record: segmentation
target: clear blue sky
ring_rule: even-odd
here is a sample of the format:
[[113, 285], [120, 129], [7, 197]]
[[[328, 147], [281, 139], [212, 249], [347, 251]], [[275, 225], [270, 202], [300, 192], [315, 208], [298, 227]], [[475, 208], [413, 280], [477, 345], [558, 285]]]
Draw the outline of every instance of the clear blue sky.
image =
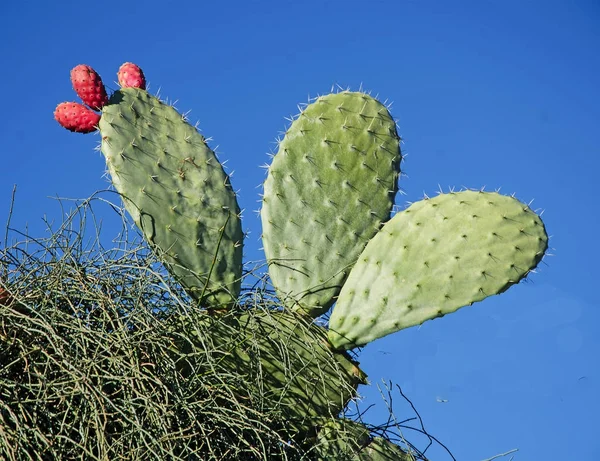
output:
[[[400, 384], [420, 412], [427, 429], [447, 445], [458, 460], [477, 461], [518, 447], [514, 461], [599, 460], [598, 416], [600, 412], [600, 340], [598, 215], [600, 151], [600, 3], [596, 0], [488, 0], [468, 1], [422, 0], [185, 1], [103, 2], [3, 1], [0, 7], [0, 85], [3, 90], [0, 131], [3, 166], [0, 170], [0, 222], [6, 221], [13, 184], [19, 185], [13, 225], [43, 235], [42, 215], [60, 220], [60, 208], [49, 196], [81, 198], [107, 187], [103, 157], [95, 149], [99, 136], [71, 134], [57, 125], [51, 115], [57, 102], [77, 100], [69, 81], [69, 69], [82, 62], [94, 66], [114, 90], [118, 65], [129, 60], [142, 66], [154, 91], [158, 89], [199, 124], [234, 173], [232, 180], [245, 210], [246, 259], [260, 259], [260, 223], [255, 211], [267, 153], [299, 102], [329, 90], [333, 84], [368, 89], [393, 103], [407, 156], [399, 205], [450, 186], [501, 188], [542, 209], [554, 252], [531, 281], [457, 313], [390, 336], [365, 347], [360, 358], [374, 385], [362, 390], [373, 422], [386, 415], [375, 385], [385, 379]], [[451, 459], [436, 447], [427, 452], [434, 461]], [[398, 417], [412, 416], [396, 394]], [[116, 232], [117, 223], [105, 223], [104, 233]]]

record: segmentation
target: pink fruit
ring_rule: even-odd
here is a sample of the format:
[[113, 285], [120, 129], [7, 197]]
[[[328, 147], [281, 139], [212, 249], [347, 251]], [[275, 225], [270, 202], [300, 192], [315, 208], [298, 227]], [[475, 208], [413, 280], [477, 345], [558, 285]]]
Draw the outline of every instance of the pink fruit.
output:
[[62, 126], [70, 131], [82, 133], [89, 133], [95, 131], [100, 120], [101, 116], [83, 105], [75, 102], [62, 102], [56, 108], [54, 114], [56, 121]]
[[108, 101], [106, 90], [99, 74], [92, 68], [86, 65], [79, 65], [71, 70], [71, 80], [74, 90], [86, 105], [95, 110], [100, 110]]
[[140, 67], [135, 64], [129, 62], [125, 62], [119, 69], [118, 73], [117, 73], [119, 85], [123, 88], [131, 87], [135, 88], [146, 89], [146, 82], [144, 74]]

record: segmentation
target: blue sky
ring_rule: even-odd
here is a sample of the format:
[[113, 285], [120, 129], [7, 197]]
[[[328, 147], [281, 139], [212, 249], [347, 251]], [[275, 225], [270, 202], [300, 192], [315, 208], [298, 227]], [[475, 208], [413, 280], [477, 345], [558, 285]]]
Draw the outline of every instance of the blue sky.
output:
[[[14, 183], [18, 188], [12, 226], [43, 234], [42, 216], [60, 220], [60, 207], [50, 196], [82, 198], [108, 186], [103, 157], [95, 150], [99, 136], [72, 134], [58, 126], [51, 115], [57, 103], [77, 100], [69, 81], [69, 69], [82, 62], [93, 66], [113, 90], [119, 65], [130, 60], [142, 66], [153, 90], [172, 100], [200, 126], [234, 174], [232, 179], [245, 212], [246, 260], [260, 260], [260, 222], [255, 212], [264, 171], [260, 169], [289, 116], [309, 97], [328, 92], [334, 83], [357, 90], [360, 86], [392, 102], [407, 155], [398, 206], [449, 186], [500, 189], [540, 208], [550, 235], [553, 255], [527, 283], [457, 313], [381, 339], [362, 350], [361, 361], [374, 386], [362, 389], [368, 419], [378, 422], [387, 415], [376, 385], [386, 379], [400, 385], [422, 415], [427, 430], [441, 440], [459, 460], [482, 460], [518, 447], [514, 461], [573, 459], [584, 461], [600, 459], [597, 416], [600, 412], [600, 320], [598, 280], [598, 176], [600, 148], [600, 3], [596, 0], [513, 0], [445, 1], [371, 0], [237, 1], [53, 2], [24, 0], [0, 5], [1, 86], [4, 92], [0, 121], [3, 167], [0, 171], [0, 223], [6, 220]], [[398, 418], [413, 416], [395, 393]], [[432, 460], [451, 459], [438, 447], [427, 452]], [[118, 222], [104, 225], [105, 236], [117, 232]], [[409, 431], [404, 436], [424, 447]]]

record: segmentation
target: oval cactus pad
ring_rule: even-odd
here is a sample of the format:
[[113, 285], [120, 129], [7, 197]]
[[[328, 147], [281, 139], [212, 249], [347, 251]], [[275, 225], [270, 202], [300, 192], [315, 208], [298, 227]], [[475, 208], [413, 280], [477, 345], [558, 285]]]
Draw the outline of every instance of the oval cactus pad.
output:
[[417, 202], [393, 217], [367, 245], [350, 274], [330, 318], [329, 339], [335, 348], [346, 349], [363, 345], [394, 332], [452, 312], [492, 295], [501, 293], [518, 282], [537, 266], [548, 246], [548, 239], [543, 222], [528, 206], [511, 197], [479, 191], [464, 191], [446, 194]]
[[144, 90], [136, 88], [125, 88], [116, 92], [102, 111], [100, 125], [102, 148], [114, 186], [124, 199], [125, 205], [153, 249], [158, 250], [167, 267], [191, 296], [205, 304], [219, 306], [233, 302], [239, 294], [241, 284], [243, 235], [236, 196], [221, 165], [201, 134], [184, 120], [181, 114]]
[[356, 92], [341, 92], [320, 97], [304, 109], [287, 131], [271, 164], [265, 184], [262, 210], [263, 242], [271, 279], [281, 300], [289, 307], [305, 311], [315, 317], [327, 311], [332, 304], [352, 266], [368, 241], [389, 218], [396, 192], [401, 156], [396, 125], [385, 106], [367, 94]]

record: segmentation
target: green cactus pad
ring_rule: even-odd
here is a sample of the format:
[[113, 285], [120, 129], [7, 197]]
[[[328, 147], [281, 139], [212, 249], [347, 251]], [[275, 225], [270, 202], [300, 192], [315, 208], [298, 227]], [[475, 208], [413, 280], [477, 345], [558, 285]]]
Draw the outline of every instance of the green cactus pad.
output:
[[241, 284], [243, 236], [236, 197], [227, 176], [212, 150], [208, 147], [203, 136], [183, 119], [177, 111], [141, 89], [127, 88], [114, 93], [109, 102], [103, 109], [99, 125], [102, 137], [102, 148], [114, 186], [123, 198], [127, 209], [152, 247], [160, 253], [168, 268], [190, 295], [206, 305], [219, 306], [229, 304], [238, 297]]
[[332, 304], [352, 266], [368, 241], [389, 218], [396, 192], [401, 156], [396, 125], [385, 106], [368, 95], [356, 92], [344, 92], [320, 97], [305, 108], [286, 133], [272, 162], [265, 182], [262, 211], [263, 243], [269, 267], [269, 274], [279, 296], [288, 307], [305, 311], [315, 317], [327, 311]]
[[338, 460], [351, 461], [413, 461], [415, 458], [390, 441], [380, 437], [371, 437], [370, 431], [362, 424], [346, 419], [330, 420], [324, 423], [317, 437], [317, 443], [314, 448], [317, 454], [316, 459], [320, 461]]
[[366, 384], [366, 376], [346, 352], [333, 352], [328, 342], [326, 330], [296, 313], [254, 309], [245, 313], [228, 313], [226, 317], [196, 316], [182, 317], [172, 326], [179, 352], [185, 354], [179, 365], [182, 375], [188, 378], [192, 373], [201, 376], [204, 371], [195, 363], [205, 349], [219, 351], [216, 355], [219, 373], [238, 375], [244, 375], [243, 392], [250, 394], [253, 401], [264, 410], [284, 417], [289, 433], [306, 434], [314, 429], [315, 418], [337, 416], [355, 395], [358, 384]]
[[531, 209], [514, 198], [494, 193], [475, 191], [462, 191], [420, 201], [394, 216], [368, 244], [351, 272], [330, 318], [329, 339], [335, 348], [346, 349], [365, 344], [394, 332], [455, 311], [460, 308], [504, 291], [518, 282], [537, 266], [547, 249], [548, 239], [543, 222]]

